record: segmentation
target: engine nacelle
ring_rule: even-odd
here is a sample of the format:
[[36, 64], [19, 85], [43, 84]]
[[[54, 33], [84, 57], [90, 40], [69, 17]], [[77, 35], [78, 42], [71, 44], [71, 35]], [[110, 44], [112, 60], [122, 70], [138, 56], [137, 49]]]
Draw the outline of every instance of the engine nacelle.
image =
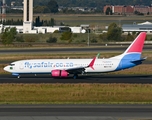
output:
[[53, 70], [51, 71], [52, 77], [65, 77], [63, 78], [68, 77], [69, 73], [67, 71], [63, 70]]

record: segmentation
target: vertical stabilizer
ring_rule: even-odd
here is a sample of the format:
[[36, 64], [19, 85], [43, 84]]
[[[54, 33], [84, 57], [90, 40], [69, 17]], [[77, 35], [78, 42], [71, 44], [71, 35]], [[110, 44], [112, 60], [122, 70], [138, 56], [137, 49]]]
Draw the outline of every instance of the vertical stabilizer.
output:
[[128, 69], [126, 68], [131, 68], [140, 64], [146, 59], [144, 58], [143, 60], [141, 57], [142, 49], [143, 51], [144, 42], [146, 38], [146, 32], [141, 32], [132, 43], [126, 50], [124, 53], [120, 55], [115, 57], [115, 58], [119, 60], [119, 64], [117, 68], [116, 67], [116, 71], [119, 70]]
[[146, 32], [141, 32], [132, 43], [127, 49], [124, 53], [131, 53], [135, 52], [142, 53], [143, 48], [145, 39], [146, 37]]
[[146, 32], [141, 32], [131, 44], [126, 50], [123, 54], [110, 58], [112, 59], [116, 58], [114, 59], [123, 59], [121, 58], [130, 59], [136, 59], [136, 60], [140, 59], [141, 54], [143, 49], [145, 38], [146, 40]]

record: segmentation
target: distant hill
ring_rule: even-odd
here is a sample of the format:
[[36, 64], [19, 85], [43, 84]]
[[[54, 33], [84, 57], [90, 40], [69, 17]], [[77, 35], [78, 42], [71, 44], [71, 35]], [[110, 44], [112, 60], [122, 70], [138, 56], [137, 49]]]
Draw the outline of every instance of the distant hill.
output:
[[[83, 7], [96, 7], [101, 8], [105, 5], [145, 5], [150, 6], [152, 4], [151, 0], [56, 0], [59, 6], [70, 7], [78, 7], [76, 6]], [[48, 1], [51, 1], [49, 0], [34, 0], [34, 5], [46, 5]], [[14, 1], [18, 4], [16, 5], [22, 5], [23, 0], [13, 0]], [[9, 6], [12, 0], [5, 0], [7, 1], [6, 2]]]

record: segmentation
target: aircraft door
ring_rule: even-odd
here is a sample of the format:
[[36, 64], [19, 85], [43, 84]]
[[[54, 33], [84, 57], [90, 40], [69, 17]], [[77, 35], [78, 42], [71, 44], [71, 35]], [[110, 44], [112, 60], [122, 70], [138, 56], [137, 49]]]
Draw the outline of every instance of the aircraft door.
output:
[[24, 64], [22, 63], [20, 63], [19, 68], [21, 70], [25, 69], [24, 68]]

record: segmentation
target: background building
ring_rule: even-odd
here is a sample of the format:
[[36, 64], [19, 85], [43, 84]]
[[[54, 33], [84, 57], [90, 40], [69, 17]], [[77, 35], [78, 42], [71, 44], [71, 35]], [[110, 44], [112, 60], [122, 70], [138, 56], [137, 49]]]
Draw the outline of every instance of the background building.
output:
[[6, 4], [6, 0], [2, 0], [1, 2], [0, 0], [0, 9], [1, 19], [3, 22], [6, 18], [6, 9], [7, 5]]
[[24, 11], [23, 15], [24, 13], [23, 18], [23, 33], [34, 33], [37, 31], [33, 30], [33, 0], [24, 0]]
[[145, 14], [149, 14], [147, 13], [151, 14], [152, 12], [152, 7], [150, 6], [137, 5], [133, 6], [129, 5], [128, 6], [120, 5], [122, 6], [118, 5], [113, 6], [111, 5], [107, 5], [103, 7], [105, 8], [103, 10], [105, 15], [106, 13], [106, 11], [108, 7], [111, 9], [113, 14], [120, 14], [118, 15], [127, 14], [135, 14], [133, 13], [137, 12]]
[[130, 24], [126, 24], [122, 25], [122, 30], [125, 34], [126, 31], [126, 33], [131, 32], [143, 32], [144, 31], [148, 33], [152, 33], [152, 23], [147, 21], [146, 22], [137, 24], [136, 23]]

